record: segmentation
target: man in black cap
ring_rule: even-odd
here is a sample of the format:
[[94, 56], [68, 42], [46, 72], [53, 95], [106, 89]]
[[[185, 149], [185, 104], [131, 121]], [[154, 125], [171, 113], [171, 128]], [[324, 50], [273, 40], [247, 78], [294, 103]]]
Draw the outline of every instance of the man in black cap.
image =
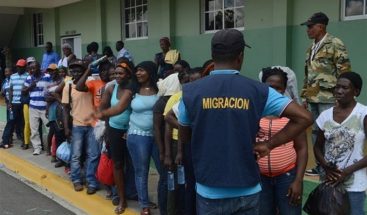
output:
[[[326, 30], [329, 20], [325, 14], [321, 12], [317, 12], [310, 17], [307, 21], [300, 25], [307, 25], [307, 33], [309, 38], [314, 40], [313, 44], [308, 49], [306, 54], [305, 69], [305, 74], [304, 85], [301, 94], [305, 108], [309, 107], [313, 115], [314, 120], [318, 117], [321, 112], [333, 106], [335, 99], [333, 93], [337, 78], [341, 73], [350, 71], [351, 67], [347, 51], [342, 41], [339, 39], [329, 34]], [[315, 144], [318, 129], [315, 122], [312, 129], [312, 143]], [[306, 171], [306, 175], [318, 175], [319, 171], [319, 166]]]
[[[81, 158], [82, 154], [86, 154], [85, 163], [85, 175], [87, 183], [87, 194], [91, 195], [97, 191], [99, 184], [95, 176], [99, 160], [100, 151], [98, 143], [93, 132], [95, 123], [95, 121], [89, 120], [91, 115], [94, 111], [93, 102], [93, 95], [89, 92], [76, 91], [76, 84], [82, 76], [87, 68], [85, 62], [78, 59], [77, 60], [71, 61], [69, 65], [69, 70], [73, 80], [66, 84], [63, 90], [62, 99], [62, 103], [64, 107], [64, 127], [65, 125], [64, 131], [67, 139], [71, 140], [71, 146], [70, 177], [74, 187], [74, 190], [78, 192], [83, 190], [81, 171]], [[72, 128], [68, 127], [69, 116], [69, 112], [72, 118]]]
[[[239, 74], [243, 63], [245, 46], [250, 47], [245, 43], [242, 32], [234, 29], [227, 29], [216, 32], [212, 39], [211, 46], [212, 58], [214, 62], [214, 70], [207, 76], [199, 80], [183, 85], [183, 95], [179, 107], [179, 141], [186, 143], [191, 142], [192, 158], [196, 180], [197, 194], [197, 214], [258, 214], [259, 198], [261, 189], [259, 172], [254, 151], [259, 156], [265, 156], [274, 148], [293, 139], [297, 135], [308, 127], [312, 122], [311, 114], [304, 109], [266, 85], [243, 76]], [[284, 116], [290, 119], [289, 124], [269, 141], [255, 143], [256, 135], [258, 131], [260, 118], [269, 115]]]

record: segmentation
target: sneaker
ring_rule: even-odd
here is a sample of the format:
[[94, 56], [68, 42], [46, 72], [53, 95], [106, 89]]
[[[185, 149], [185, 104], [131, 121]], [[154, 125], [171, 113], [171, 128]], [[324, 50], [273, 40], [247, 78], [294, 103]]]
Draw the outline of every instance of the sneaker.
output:
[[82, 184], [77, 182], [78, 183], [75, 183], [73, 184], [74, 188], [75, 191], [78, 192], [82, 191], [83, 189], [83, 188]]
[[63, 162], [61, 161], [57, 161], [54, 166], [56, 168], [58, 168], [64, 166]]
[[90, 195], [95, 194], [97, 192], [97, 188], [93, 187], [88, 187], [87, 190], [87, 194]]
[[34, 150], [33, 155], [36, 156], [41, 154], [42, 153], [38, 150]]
[[319, 175], [319, 171], [315, 168], [311, 169], [309, 169], [305, 171], [305, 175], [310, 176], [318, 176]]
[[29, 148], [29, 144], [24, 144], [23, 146], [22, 144], [22, 149], [25, 150], [27, 150]]

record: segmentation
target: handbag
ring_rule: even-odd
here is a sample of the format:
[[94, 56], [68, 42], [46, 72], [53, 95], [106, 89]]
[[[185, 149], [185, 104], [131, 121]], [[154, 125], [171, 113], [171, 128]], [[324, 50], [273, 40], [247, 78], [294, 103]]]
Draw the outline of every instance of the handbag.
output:
[[71, 159], [71, 144], [70, 144], [66, 141], [65, 141], [57, 148], [56, 153], [56, 157], [66, 163], [70, 163]]
[[100, 159], [97, 170], [96, 175], [97, 180], [101, 183], [105, 185], [114, 185], [113, 165], [113, 163], [112, 159], [110, 159], [106, 153], [102, 153]]

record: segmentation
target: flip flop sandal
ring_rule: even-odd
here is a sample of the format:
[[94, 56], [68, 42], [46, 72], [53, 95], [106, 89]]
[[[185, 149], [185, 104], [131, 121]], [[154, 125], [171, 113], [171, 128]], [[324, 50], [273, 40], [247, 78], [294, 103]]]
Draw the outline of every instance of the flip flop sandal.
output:
[[121, 205], [123, 206], [117, 206], [114, 211], [116, 215], [117, 214], [121, 214], [125, 212], [126, 207], [125, 206], [126, 204]]
[[145, 208], [141, 211], [141, 215], [151, 215], [151, 213], [149, 209], [150, 208]]

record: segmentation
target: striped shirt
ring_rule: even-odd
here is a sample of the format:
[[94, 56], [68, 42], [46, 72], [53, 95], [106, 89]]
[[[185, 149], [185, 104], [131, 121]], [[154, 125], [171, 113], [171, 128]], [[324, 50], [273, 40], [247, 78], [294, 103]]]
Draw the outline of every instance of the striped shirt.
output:
[[10, 82], [10, 78], [6, 78], [3, 83], [1, 87], [2, 94], [3, 93], [4, 93], [6, 101], [7, 103], [9, 100], [9, 96]]
[[30, 86], [32, 82], [36, 81], [37, 82], [36, 87], [29, 91], [30, 98], [30, 102], [29, 104], [30, 108], [32, 108], [40, 110], [46, 110], [46, 106], [47, 104], [45, 100], [45, 93], [47, 92], [47, 88], [51, 83], [51, 78], [49, 74], [41, 74], [41, 78], [37, 78], [32, 75], [27, 77], [26, 82], [25, 80], [24, 86], [28, 87]]
[[[270, 177], [274, 177], [282, 174], [287, 172], [296, 166], [296, 157], [297, 157], [293, 141], [287, 143], [277, 147], [270, 151], [270, 155], [264, 157], [259, 159], [258, 162], [260, 169], [260, 173]], [[269, 139], [269, 136], [273, 136], [281, 130], [288, 123], [289, 119], [284, 117], [282, 118], [262, 118], [260, 122], [260, 129], [256, 138], [263, 141]]]
[[10, 78], [10, 85], [13, 91], [12, 102], [14, 104], [20, 104], [21, 102], [21, 97], [22, 89], [26, 79], [29, 75], [26, 71], [25, 73], [24, 73], [20, 75], [17, 73], [11, 75]]

